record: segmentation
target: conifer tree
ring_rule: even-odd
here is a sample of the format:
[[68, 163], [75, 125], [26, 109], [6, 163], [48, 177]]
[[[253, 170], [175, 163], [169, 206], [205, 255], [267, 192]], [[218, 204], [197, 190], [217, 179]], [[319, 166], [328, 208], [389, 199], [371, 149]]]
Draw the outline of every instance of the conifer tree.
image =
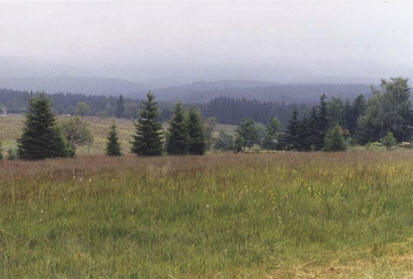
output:
[[294, 109], [291, 117], [286, 128], [286, 149], [289, 150], [299, 150], [300, 148], [300, 140], [301, 142], [300, 135], [300, 122], [298, 119], [298, 113], [297, 109]]
[[203, 122], [201, 118], [200, 113], [193, 108], [191, 108], [188, 113], [188, 123], [187, 127], [188, 131], [188, 153], [196, 155], [204, 155], [206, 148], [206, 144], [204, 132]]
[[299, 132], [299, 144], [297, 150], [304, 151], [311, 151], [312, 147], [310, 140], [309, 140], [312, 134], [310, 133], [312, 132], [310, 128], [310, 119], [305, 116], [304, 116], [300, 122], [299, 129], [298, 134]]
[[0, 141], [0, 160], [4, 159], [3, 158], [3, 151], [2, 144]]
[[318, 127], [319, 129], [318, 119], [318, 115], [316, 107], [313, 107], [309, 118], [308, 125], [308, 129], [309, 135], [308, 142], [311, 147], [312, 150], [320, 150], [320, 137]]
[[125, 114], [125, 103], [122, 95], [120, 95], [118, 100], [115, 112], [115, 116], [119, 118], [123, 118]]
[[341, 132], [341, 128], [337, 123], [335, 126], [329, 129], [326, 135], [324, 142], [324, 150], [327, 151], [344, 151], [346, 148], [345, 142]]
[[162, 126], [158, 119], [159, 116], [158, 111], [157, 104], [154, 100], [154, 95], [149, 92], [147, 95], [147, 100], [142, 102], [144, 107], [140, 114], [140, 118], [138, 120], [135, 124], [135, 129], [136, 131], [133, 137], [131, 152], [132, 152], [140, 156], [158, 156], [162, 155]]
[[107, 138], [106, 150], [106, 155], [111, 156], [120, 156], [122, 155], [121, 150], [120, 143], [119, 145], [118, 139], [115, 122], [113, 123], [110, 129], [110, 131]]
[[323, 148], [324, 144], [324, 139], [326, 135], [327, 131], [329, 127], [328, 114], [327, 102], [325, 101], [326, 97], [326, 95], [324, 94], [320, 96], [320, 103], [318, 109], [318, 134], [319, 136], [318, 141], [316, 147], [317, 150], [321, 150]]
[[169, 123], [168, 131], [167, 135], [166, 148], [167, 153], [171, 155], [183, 155], [187, 153], [188, 149], [188, 132], [182, 103], [177, 103], [174, 109], [174, 113]]
[[44, 93], [41, 93], [38, 97], [32, 98], [29, 105], [28, 112], [25, 116], [25, 119], [22, 136], [18, 140], [18, 157], [25, 160], [36, 160], [59, 157], [67, 157], [74, 156], [74, 149], [68, 144], [56, 122], [56, 118], [51, 109], [51, 101], [45, 97]]

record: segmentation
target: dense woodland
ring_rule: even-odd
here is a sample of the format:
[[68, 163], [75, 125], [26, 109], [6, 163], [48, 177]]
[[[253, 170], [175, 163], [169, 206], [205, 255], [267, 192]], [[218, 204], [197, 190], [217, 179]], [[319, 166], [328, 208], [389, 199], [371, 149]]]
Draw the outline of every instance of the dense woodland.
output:
[[[213, 117], [220, 123], [237, 125], [244, 117], [248, 117], [258, 122], [266, 124], [270, 122], [271, 118], [275, 116], [279, 119], [282, 125], [285, 126], [293, 110], [298, 105], [274, 102], [264, 102], [242, 98], [237, 98], [221, 96], [215, 98], [204, 104], [186, 104], [187, 107], [195, 106], [200, 110], [204, 118]], [[141, 100], [127, 98], [123, 98], [123, 109], [120, 115], [116, 113], [119, 101], [119, 97], [113, 97], [63, 93], [57, 94], [45, 94], [51, 99], [54, 112], [60, 115], [65, 114], [76, 115], [79, 103], [85, 103], [89, 108], [84, 115], [101, 116], [118, 116], [124, 118], [137, 119], [142, 108], [140, 104]], [[37, 95], [29, 92], [0, 89], [0, 103], [6, 108], [8, 113], [23, 113], [27, 111], [27, 105], [31, 96]], [[158, 102], [160, 121], [166, 121], [171, 117], [174, 103]], [[300, 104], [297, 108], [301, 111], [307, 111], [311, 109], [311, 105], [307, 104]]]

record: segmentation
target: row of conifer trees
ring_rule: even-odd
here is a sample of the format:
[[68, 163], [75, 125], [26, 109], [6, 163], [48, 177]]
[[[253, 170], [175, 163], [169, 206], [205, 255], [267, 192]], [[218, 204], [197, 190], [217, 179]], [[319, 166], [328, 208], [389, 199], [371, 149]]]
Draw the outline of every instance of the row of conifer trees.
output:
[[[201, 116], [199, 112], [192, 108], [185, 114], [182, 103], [177, 103], [174, 109], [174, 113], [169, 123], [165, 138], [164, 135], [162, 125], [159, 119], [157, 104], [154, 100], [154, 95], [147, 93], [147, 100], [143, 101], [143, 109], [140, 114], [140, 118], [135, 123], [135, 133], [133, 137], [131, 152], [141, 156], [160, 156], [165, 150], [168, 155], [182, 155], [186, 154], [201, 155], [205, 154], [206, 146], [204, 132]], [[116, 126], [113, 124], [109, 133], [106, 149], [106, 154], [112, 156], [117, 156], [122, 155], [120, 145], [117, 137]]]
[[[203, 126], [200, 114], [196, 109], [190, 109], [186, 114], [181, 103], [176, 104], [174, 112], [165, 134], [163, 130], [162, 124], [159, 120], [158, 108], [153, 95], [148, 93], [147, 98], [143, 103], [143, 109], [140, 114], [140, 118], [135, 123], [135, 131], [133, 138], [131, 152], [141, 156], [160, 156], [165, 150], [167, 154], [174, 155], [194, 154], [201, 155], [205, 153], [206, 146]], [[50, 158], [67, 157], [73, 157], [75, 154], [75, 147], [64, 136], [56, 120], [56, 116], [52, 111], [51, 106], [51, 102], [43, 93], [38, 96], [30, 99], [28, 112], [25, 116], [24, 126], [21, 137], [17, 141], [18, 146], [17, 151], [18, 158], [25, 160], [37, 160]], [[113, 124], [109, 132], [106, 150], [106, 155], [117, 156], [122, 155], [121, 148], [118, 138], [115, 124]]]

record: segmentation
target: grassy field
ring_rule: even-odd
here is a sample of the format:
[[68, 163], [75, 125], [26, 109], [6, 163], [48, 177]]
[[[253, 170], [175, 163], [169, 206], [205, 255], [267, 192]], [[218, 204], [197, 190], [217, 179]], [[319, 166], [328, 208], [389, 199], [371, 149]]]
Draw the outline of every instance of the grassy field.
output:
[[[124, 153], [128, 153], [130, 149], [130, 141], [132, 140], [132, 136], [134, 132], [134, 128], [133, 121], [128, 119], [108, 118], [101, 119], [98, 117], [84, 117], [90, 125], [90, 128], [94, 137], [94, 143], [90, 149], [86, 146], [80, 147], [76, 150], [78, 154], [99, 153], [103, 153], [106, 145], [106, 140], [109, 129], [114, 120], [117, 126], [119, 139]], [[20, 137], [24, 119], [23, 115], [9, 115], [5, 117], [0, 117], [0, 141], [2, 144], [4, 150], [6, 151], [10, 148], [16, 148], [16, 139]], [[219, 134], [219, 131], [233, 131], [236, 127], [232, 125], [217, 124], [215, 134]], [[69, 116], [59, 116], [59, 120], [67, 118]]]
[[34, 162], [0, 161], [0, 278], [342, 278], [413, 278], [413, 152], [362, 151], [331, 154], [327, 153], [215, 154], [199, 157], [174, 157], [140, 158], [130, 155], [119, 158], [107, 158], [101, 155], [82, 155], [75, 159]]

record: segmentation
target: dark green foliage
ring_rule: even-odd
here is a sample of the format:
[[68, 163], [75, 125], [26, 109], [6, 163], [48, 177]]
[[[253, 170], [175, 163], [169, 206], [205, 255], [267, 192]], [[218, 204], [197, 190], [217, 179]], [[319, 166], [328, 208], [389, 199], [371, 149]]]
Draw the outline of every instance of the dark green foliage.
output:
[[3, 152], [2, 154], [3, 150], [2, 145], [0, 141], [0, 160], [4, 159], [3, 158]]
[[200, 155], [204, 154], [206, 149], [206, 144], [204, 132], [203, 121], [199, 112], [193, 108], [191, 108], [188, 113], [187, 125], [188, 133], [188, 154]]
[[[219, 134], [218, 138], [215, 140], [214, 147], [215, 150], [233, 150], [234, 146], [234, 139], [233, 135], [223, 131], [222, 130]], [[243, 141], [242, 144], [241, 149], [243, 146]]]
[[124, 99], [122, 95], [120, 95], [118, 100], [115, 112], [115, 116], [119, 118], [123, 118], [125, 115], [125, 104]]
[[169, 123], [166, 144], [166, 152], [171, 155], [183, 155], [187, 153], [188, 149], [188, 131], [183, 107], [182, 103], [177, 103], [174, 109], [174, 113]]
[[311, 150], [320, 150], [319, 145], [320, 147], [320, 137], [318, 127], [318, 117], [317, 108], [313, 107], [310, 115], [306, 129], [307, 129], [309, 135], [307, 139], [308, 143], [311, 147]]
[[327, 111], [328, 127], [334, 127], [336, 124], [341, 125], [345, 122], [344, 117], [344, 105], [341, 99], [339, 98], [332, 98], [327, 104]]
[[245, 149], [245, 147], [251, 148], [255, 143], [257, 143], [258, 136], [258, 132], [255, 126], [255, 122], [250, 118], [243, 118], [241, 122], [236, 131], [239, 137], [243, 138], [243, 149]]
[[122, 155], [121, 150], [120, 144], [119, 143], [116, 128], [116, 126], [114, 122], [112, 126], [111, 126], [109, 134], [107, 138], [106, 153], [106, 155], [111, 156], [120, 156]]
[[280, 135], [281, 129], [281, 125], [278, 119], [279, 118], [273, 117], [270, 122], [266, 127], [266, 134], [264, 139], [263, 146], [266, 149], [274, 150], [278, 149], [279, 145]]
[[311, 136], [310, 123], [310, 119], [305, 116], [304, 116], [300, 122], [299, 125], [298, 145], [296, 149], [296, 150], [303, 151], [311, 151], [312, 147], [311, 143], [309, 140]]
[[366, 102], [364, 96], [365, 95], [359, 95], [354, 101], [352, 106], [349, 102], [346, 102], [346, 104], [344, 108], [345, 127], [349, 132], [351, 136], [355, 135], [357, 127], [357, 122], [360, 117], [365, 113], [366, 107]]
[[392, 78], [390, 81], [382, 80], [381, 86], [381, 90], [379, 90], [372, 88], [372, 93], [369, 98], [365, 114], [358, 119], [356, 133], [358, 141], [362, 144], [370, 142], [374, 142], [385, 136], [388, 132], [392, 132], [397, 141], [401, 142], [410, 140], [411, 132], [410, 125], [412, 121], [412, 114], [410, 98], [410, 90], [407, 83], [407, 79], [399, 78]]
[[385, 136], [380, 139], [381, 144], [386, 147], [387, 151], [388, 150], [392, 149], [395, 145], [396, 144], [396, 140], [391, 132], [388, 132]]
[[301, 134], [300, 136], [301, 129], [301, 125], [299, 120], [298, 119], [298, 111], [294, 110], [290, 119], [287, 126], [286, 131], [285, 139], [286, 141], [286, 149], [289, 150], [300, 150], [301, 146]]
[[337, 123], [335, 126], [329, 129], [324, 140], [324, 151], [333, 151], [331, 152], [338, 151], [342, 151], [346, 150], [346, 146], [342, 134], [341, 128]]
[[51, 111], [51, 104], [50, 100], [46, 98], [44, 94], [40, 94], [39, 96], [31, 99], [30, 101], [29, 110], [25, 117], [25, 119], [22, 137], [18, 139], [18, 157], [25, 160], [36, 160], [59, 157], [74, 157], [75, 150], [67, 142], [62, 133], [60, 128], [56, 124], [56, 117]]
[[158, 119], [159, 115], [158, 113], [157, 104], [154, 100], [154, 95], [148, 92], [147, 96], [147, 100], [142, 102], [144, 107], [140, 114], [140, 118], [138, 120], [135, 124], [136, 131], [134, 137], [133, 135], [134, 140], [132, 143], [131, 151], [136, 154], [142, 156], [157, 156], [162, 155], [162, 126]]
[[326, 94], [322, 94], [320, 98], [320, 103], [318, 107], [318, 139], [316, 145], [316, 150], [320, 150], [323, 148], [324, 144], [324, 139], [326, 135], [328, 128], [329, 128], [328, 113], [326, 98]]

